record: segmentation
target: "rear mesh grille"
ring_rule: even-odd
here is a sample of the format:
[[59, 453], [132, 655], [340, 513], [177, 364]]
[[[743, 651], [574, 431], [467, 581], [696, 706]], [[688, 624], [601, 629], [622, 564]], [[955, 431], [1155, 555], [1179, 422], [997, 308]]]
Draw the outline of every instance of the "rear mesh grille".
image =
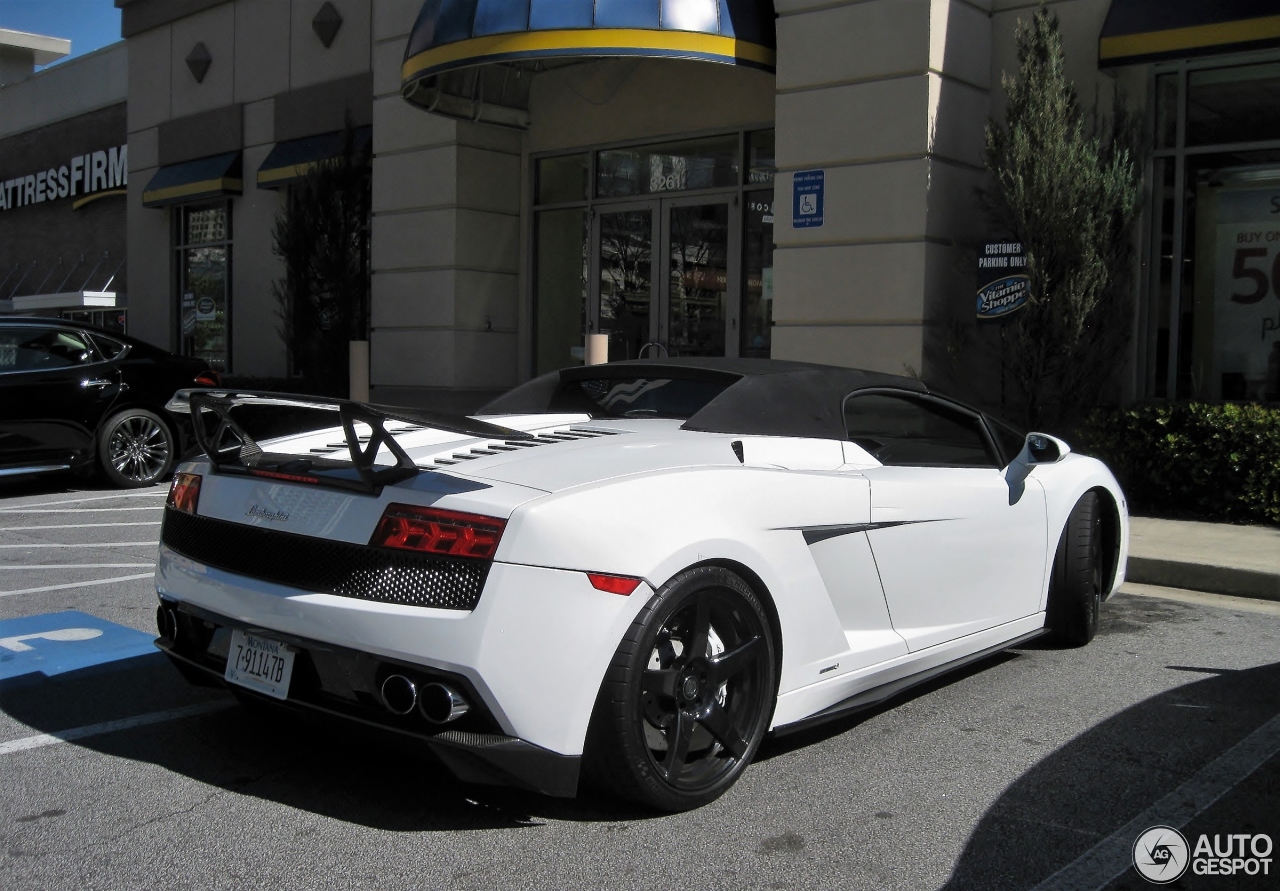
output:
[[183, 513], [166, 507], [162, 532], [163, 545], [197, 562], [240, 575], [309, 591], [384, 603], [458, 610], [475, 609], [492, 561], [423, 555], [310, 537]]

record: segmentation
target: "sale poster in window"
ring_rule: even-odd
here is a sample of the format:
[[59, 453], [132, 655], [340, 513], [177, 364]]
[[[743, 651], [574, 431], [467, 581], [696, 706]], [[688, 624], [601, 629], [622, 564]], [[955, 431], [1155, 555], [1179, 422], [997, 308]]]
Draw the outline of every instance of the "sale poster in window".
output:
[[1276, 359], [1271, 356], [1280, 341], [1280, 182], [1268, 188], [1226, 189], [1216, 190], [1215, 238], [1213, 337], [1213, 363], [1221, 399], [1274, 399]]

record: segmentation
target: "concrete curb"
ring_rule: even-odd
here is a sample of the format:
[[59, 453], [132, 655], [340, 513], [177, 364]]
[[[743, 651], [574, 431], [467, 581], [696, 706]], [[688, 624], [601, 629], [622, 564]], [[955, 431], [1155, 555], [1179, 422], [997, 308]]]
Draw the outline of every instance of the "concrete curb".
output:
[[1135, 583], [1191, 590], [1265, 600], [1280, 601], [1280, 574], [1247, 569], [1136, 556], [1130, 555], [1127, 565], [1126, 580]]

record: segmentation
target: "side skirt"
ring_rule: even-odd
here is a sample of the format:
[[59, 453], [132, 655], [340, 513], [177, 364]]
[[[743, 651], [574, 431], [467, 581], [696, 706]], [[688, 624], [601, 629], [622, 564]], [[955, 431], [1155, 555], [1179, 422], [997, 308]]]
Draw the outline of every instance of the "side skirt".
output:
[[965, 666], [1027, 643], [1048, 633], [1048, 629], [1042, 628], [903, 678], [898, 679], [860, 692], [821, 711], [797, 721], [774, 728], [772, 732], [775, 737], [782, 737], [860, 711], [869, 709], [905, 691]]

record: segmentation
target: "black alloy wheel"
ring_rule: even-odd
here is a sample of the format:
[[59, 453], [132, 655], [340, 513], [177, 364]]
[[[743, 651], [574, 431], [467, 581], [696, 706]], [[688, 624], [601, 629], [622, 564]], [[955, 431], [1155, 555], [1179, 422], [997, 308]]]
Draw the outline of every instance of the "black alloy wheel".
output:
[[107, 478], [117, 487], [128, 488], [148, 486], [166, 479], [173, 465], [177, 449], [175, 436], [165, 421], [152, 412], [139, 408], [131, 408], [114, 414], [101, 428], [98, 446], [100, 464]]
[[1084, 494], [1072, 509], [1061, 535], [1051, 573], [1047, 609], [1047, 624], [1054, 639], [1061, 644], [1076, 647], [1088, 644], [1096, 635], [1105, 583], [1101, 507], [1098, 494], [1092, 491]]
[[755, 754], [771, 720], [777, 687], [776, 654], [769, 620], [757, 596], [741, 578], [724, 568], [708, 566], [685, 571], [666, 584], [641, 611], [617, 650], [602, 685], [589, 732], [585, 760], [588, 774], [623, 796], [665, 811], [687, 810], [715, 800], [733, 784]]

